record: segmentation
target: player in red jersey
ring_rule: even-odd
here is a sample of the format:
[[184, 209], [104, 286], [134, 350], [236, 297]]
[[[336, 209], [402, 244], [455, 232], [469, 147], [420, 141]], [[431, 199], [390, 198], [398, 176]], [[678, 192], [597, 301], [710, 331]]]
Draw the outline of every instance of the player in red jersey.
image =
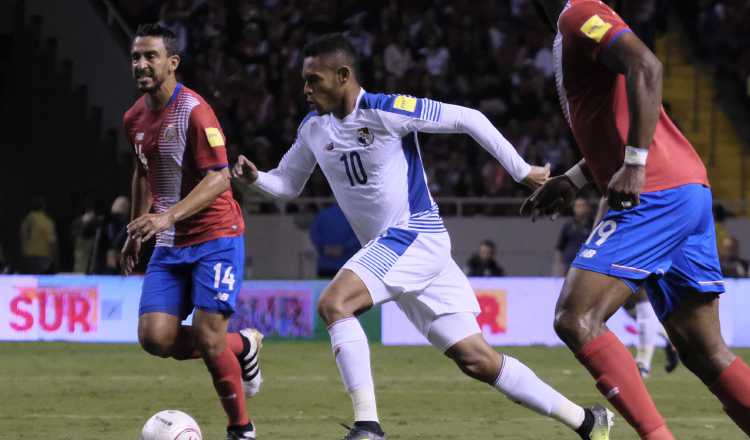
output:
[[724, 290], [716, 249], [711, 197], [706, 170], [692, 146], [669, 119], [661, 106], [662, 86], [661, 64], [612, 9], [597, 0], [536, 0], [557, 32], [554, 53], [557, 86], [562, 108], [585, 159], [566, 173], [550, 180], [527, 200], [521, 210], [535, 216], [553, 214], [572, 199], [578, 188], [592, 181], [608, 196], [609, 209], [579, 252], [567, 276], [556, 310], [555, 330], [595, 378], [597, 387], [645, 440], [674, 439], [648, 393], [630, 354], [623, 344], [607, 329], [605, 322], [641, 285], [646, 288], [649, 298], [686, 366], [699, 377], [722, 402], [727, 413], [746, 434], [750, 434], [750, 368], [727, 348], [719, 328], [718, 297]]
[[[181, 360], [202, 358], [212, 376], [215, 388], [228, 417], [227, 440], [256, 439], [256, 430], [246, 413], [245, 394], [251, 396], [258, 391], [261, 379], [258, 355], [263, 336], [252, 328], [228, 334], [227, 327], [242, 280], [244, 263], [244, 222], [238, 205], [232, 196], [224, 136], [213, 110], [198, 94], [177, 82], [175, 72], [180, 63], [174, 33], [158, 25], [143, 25], [137, 30], [131, 49], [132, 71], [138, 88], [143, 94], [124, 115], [124, 129], [137, 155], [132, 184], [132, 209], [127, 241], [122, 251], [123, 267], [126, 274], [131, 272], [137, 260], [141, 243], [155, 236], [156, 246], [145, 275], [140, 302], [138, 332], [140, 344], [149, 354]], [[192, 325], [180, 324], [194, 310]]]

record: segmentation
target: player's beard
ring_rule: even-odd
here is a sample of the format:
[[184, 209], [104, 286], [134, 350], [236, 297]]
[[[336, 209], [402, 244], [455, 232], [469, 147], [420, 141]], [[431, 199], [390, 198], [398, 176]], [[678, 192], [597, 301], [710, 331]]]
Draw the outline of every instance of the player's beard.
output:
[[[163, 82], [163, 79], [159, 78], [155, 73], [151, 74], [145, 74], [145, 73], [137, 78], [136, 79], [136, 83], [138, 88], [140, 92], [145, 93], [151, 93], [159, 89]], [[144, 78], [152, 80], [150, 82], [142, 81]]]

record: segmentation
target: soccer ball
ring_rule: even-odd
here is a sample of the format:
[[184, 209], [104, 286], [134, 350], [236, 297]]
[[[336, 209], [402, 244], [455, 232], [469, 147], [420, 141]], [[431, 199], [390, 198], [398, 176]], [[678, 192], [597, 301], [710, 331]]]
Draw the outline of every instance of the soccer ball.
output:
[[150, 418], [145, 424], [142, 430], [141, 436], [141, 440], [202, 440], [202, 435], [199, 426], [192, 417], [182, 411], [174, 410], [165, 410], [157, 413]]

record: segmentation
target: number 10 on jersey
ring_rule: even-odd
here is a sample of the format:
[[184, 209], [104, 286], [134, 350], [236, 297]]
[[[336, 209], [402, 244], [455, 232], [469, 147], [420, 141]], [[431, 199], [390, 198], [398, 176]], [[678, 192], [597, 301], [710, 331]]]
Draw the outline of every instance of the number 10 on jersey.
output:
[[344, 163], [345, 170], [351, 186], [362, 185], [366, 184], [368, 179], [362, 161], [358, 152], [354, 151], [347, 153], [343, 153], [339, 159]]

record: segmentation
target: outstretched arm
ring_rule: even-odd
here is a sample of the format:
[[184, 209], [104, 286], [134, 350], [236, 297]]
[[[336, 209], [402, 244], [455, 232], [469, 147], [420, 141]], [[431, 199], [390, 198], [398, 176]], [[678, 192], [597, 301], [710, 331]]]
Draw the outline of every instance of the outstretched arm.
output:
[[429, 133], [445, 133], [466, 134], [470, 136], [495, 158], [517, 182], [521, 182], [535, 188], [544, 183], [549, 175], [549, 167], [536, 167], [528, 164], [518, 153], [514, 147], [480, 111], [471, 108], [439, 102], [424, 98], [417, 98], [399, 95], [389, 97], [379, 104], [383, 111], [380, 115], [387, 128], [398, 135], [403, 136], [410, 132], [417, 131]]

